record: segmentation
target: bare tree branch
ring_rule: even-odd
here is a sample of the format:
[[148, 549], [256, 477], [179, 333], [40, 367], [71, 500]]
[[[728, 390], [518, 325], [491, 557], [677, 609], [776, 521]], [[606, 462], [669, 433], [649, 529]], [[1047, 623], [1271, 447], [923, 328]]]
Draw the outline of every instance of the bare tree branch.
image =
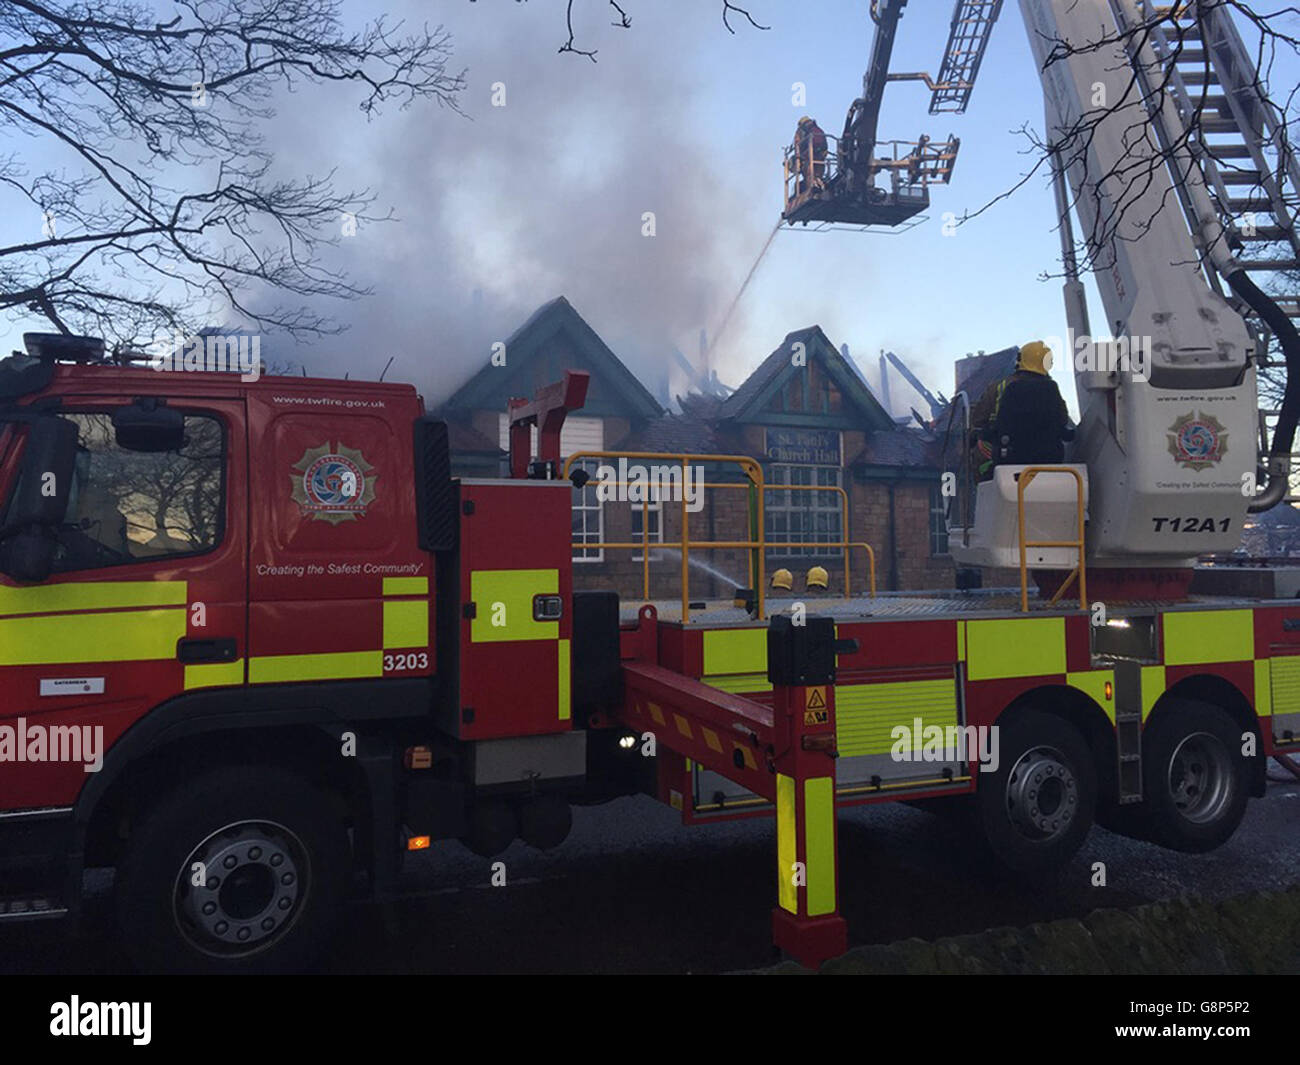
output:
[[743, 16], [755, 28], [762, 30], [770, 29], [770, 27], [758, 24], [749, 11], [727, 0], [723, 0], [722, 20], [725, 27], [730, 33], [735, 33], [728, 19], [729, 13], [735, 12]]
[[[567, 39], [558, 49], [559, 53], [571, 53], [584, 56], [596, 62], [597, 49], [581, 49], [575, 45], [576, 37], [573, 25], [573, 10], [575, 0], [566, 0], [566, 19]], [[744, 17], [752, 27], [764, 31], [771, 27], [760, 25], [748, 10], [728, 0], [722, 0], [722, 9], [721, 14], [724, 27], [732, 34], [736, 32], [729, 20], [730, 13], [735, 13]], [[611, 25], [623, 29], [631, 29], [631, 18], [625, 9], [615, 0], [608, 0], [609, 6], [613, 8], [618, 17]]]
[[[352, 228], [392, 218], [390, 213], [372, 213], [368, 191], [335, 189], [332, 175], [291, 180], [270, 178], [273, 157], [261, 134], [276, 96], [309, 85], [359, 88], [358, 109], [371, 119], [388, 103], [402, 108], [428, 98], [457, 112], [464, 75], [450, 71], [450, 38], [441, 28], [408, 28], [379, 19], [356, 30], [345, 29], [340, 0], [177, 0], [175, 17], [163, 23], [136, 0], [13, 0], [0, 6], [0, 134], [40, 141], [40, 156], [60, 161], [33, 173], [17, 154], [0, 157], [0, 211], [33, 220], [33, 234], [0, 248], [0, 311], [18, 319], [36, 314], [60, 330], [94, 333], [128, 347], [164, 329], [194, 331], [213, 320], [240, 314], [259, 326], [309, 334], [337, 329], [330, 320], [302, 306], [316, 297], [354, 298], [367, 292], [320, 264], [320, 253]], [[277, 293], [286, 306], [269, 305]]]

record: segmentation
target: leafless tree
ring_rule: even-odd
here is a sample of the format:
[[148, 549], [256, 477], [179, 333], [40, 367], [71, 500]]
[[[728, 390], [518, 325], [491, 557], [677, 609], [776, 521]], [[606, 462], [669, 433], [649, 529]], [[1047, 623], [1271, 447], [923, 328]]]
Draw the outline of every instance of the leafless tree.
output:
[[[1117, 243], [1141, 240], [1159, 210], [1180, 208], [1169, 172], [1177, 185], [1208, 158], [1222, 174], [1233, 174], [1234, 199], [1251, 200], [1266, 179], [1276, 182], [1296, 209], [1300, 198], [1282, 159], [1292, 151], [1300, 118], [1300, 88], [1282, 77], [1300, 61], [1300, 6], [1282, 5], [1266, 11], [1253, 0], [1190, 0], [1166, 5], [1140, 3], [1138, 19], [1088, 42], [1051, 41], [1047, 68], [1088, 52], [1114, 57], [1100, 102], [1083, 100], [1083, 113], [1069, 126], [1044, 135], [1028, 125], [1019, 130], [1030, 142], [1034, 165], [1012, 188], [965, 217], [977, 216], [1036, 176], [1058, 166], [1087, 176], [1082, 188], [1073, 190], [1071, 206], [1088, 208], [1098, 217], [1093, 233], [1079, 233], [1075, 250], [1080, 272], [1110, 268]], [[1253, 162], [1234, 157], [1216, 158], [1216, 146], [1206, 133], [1220, 115], [1222, 89], [1214, 87], [1209, 51], [1201, 45], [1208, 18], [1232, 17], [1253, 43], [1255, 76], [1251, 88], [1259, 108], [1271, 117], [1278, 131], [1271, 150], [1275, 167], [1249, 187], [1240, 180], [1256, 173]], [[1089, 155], [1102, 122], [1124, 120], [1124, 151], [1098, 174]], [[1197, 249], [1205, 257], [1220, 240], [1230, 252], [1242, 247], [1231, 207], [1213, 186], [1208, 193], [1225, 225]], [[1161, 126], [1151, 118], [1171, 100], [1181, 121]], [[1153, 188], [1165, 190], [1154, 206], [1144, 201]]]
[[273, 158], [262, 132], [275, 95], [336, 82], [356, 87], [360, 112], [371, 118], [386, 104], [430, 99], [455, 110], [465, 79], [450, 70], [450, 39], [441, 27], [412, 29], [380, 19], [355, 30], [345, 28], [340, 0], [180, 0], [170, 21], [157, 22], [149, 4], [128, 0], [8, 0], [0, 6], [0, 127], [11, 148], [0, 156], [0, 210], [11, 219], [31, 218], [31, 237], [0, 248], [0, 309], [16, 319], [37, 315], [61, 331], [92, 333], [128, 345], [174, 330], [192, 332], [212, 318], [239, 314], [262, 327], [308, 334], [336, 329], [330, 319], [302, 307], [316, 296], [352, 298], [365, 292], [321, 264], [320, 252], [353, 225], [376, 221], [369, 192], [336, 190], [332, 174], [294, 180], [270, 175]]

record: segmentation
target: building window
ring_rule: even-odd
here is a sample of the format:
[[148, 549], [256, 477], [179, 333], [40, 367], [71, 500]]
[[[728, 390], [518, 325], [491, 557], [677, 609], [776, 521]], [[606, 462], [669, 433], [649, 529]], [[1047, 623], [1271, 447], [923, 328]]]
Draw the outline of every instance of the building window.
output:
[[[810, 487], [837, 488], [842, 484], [840, 467], [793, 465], [771, 465], [765, 473], [767, 486], [793, 485], [795, 490], [770, 490], [765, 493], [764, 505], [766, 536], [769, 543], [837, 543], [844, 539], [842, 495], [836, 491], [812, 491]], [[842, 557], [842, 549], [837, 547], [769, 548], [769, 557], [813, 556], [818, 557]]]
[[929, 529], [930, 553], [932, 557], [949, 555], [949, 547], [946, 517], [947, 502], [938, 483], [931, 487], [930, 502], [930, 525]]
[[[662, 544], [664, 535], [662, 503], [656, 490], [652, 490], [651, 497], [648, 504], [638, 502], [630, 504], [631, 518], [631, 528], [630, 541], [637, 543], [644, 542], [648, 532], [648, 541], [653, 544]], [[663, 552], [652, 550], [650, 554], [650, 561], [659, 561], [663, 556]], [[632, 556], [632, 561], [640, 562], [644, 560], [643, 552], [637, 550]]]
[[598, 496], [595, 478], [599, 464], [595, 459], [575, 462], [573, 468], [581, 468], [587, 471], [593, 479], [581, 489], [574, 488], [572, 494], [572, 528], [573, 558], [574, 562], [597, 563], [604, 561], [603, 548], [584, 548], [576, 545], [587, 543], [595, 544], [603, 541], [603, 505]]

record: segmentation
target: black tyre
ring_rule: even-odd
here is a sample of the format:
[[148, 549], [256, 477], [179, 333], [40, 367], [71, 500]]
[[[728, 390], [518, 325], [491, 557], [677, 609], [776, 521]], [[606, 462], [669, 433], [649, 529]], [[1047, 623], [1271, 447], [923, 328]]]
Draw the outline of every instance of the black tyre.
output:
[[1091, 753], [1081, 734], [1066, 721], [1032, 709], [1018, 714], [1000, 727], [998, 769], [991, 773], [981, 770], [976, 794], [979, 824], [993, 853], [1007, 867], [1021, 872], [1042, 873], [1062, 867], [1077, 851], [1092, 826], [1096, 800], [1096, 771]]
[[1147, 836], [1155, 842], [1175, 850], [1201, 853], [1218, 847], [1233, 834], [1243, 818], [1248, 797], [1248, 765], [1240, 752], [1242, 730], [1225, 711], [1206, 703], [1182, 700], [1164, 705], [1143, 733], [1143, 764]]
[[116, 914], [124, 948], [145, 971], [226, 973], [302, 971], [328, 943], [349, 880], [350, 852], [346, 829], [326, 796], [294, 775], [269, 768], [230, 768], [211, 772], [158, 801], [132, 833], [116, 877]]

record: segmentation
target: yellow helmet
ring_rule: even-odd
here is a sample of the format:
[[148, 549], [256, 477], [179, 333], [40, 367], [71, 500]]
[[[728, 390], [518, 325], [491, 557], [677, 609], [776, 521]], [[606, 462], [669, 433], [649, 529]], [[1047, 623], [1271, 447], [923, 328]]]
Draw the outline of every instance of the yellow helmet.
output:
[[1020, 347], [1016, 368], [1039, 374], [1046, 375], [1051, 367], [1051, 350], [1043, 341], [1034, 341]]
[[812, 116], [804, 115], [799, 120], [798, 125], [803, 126], [813, 122]]
[[810, 589], [814, 588], [827, 589], [828, 585], [828, 574], [825, 568], [818, 566], [814, 566], [809, 569], [806, 576], [806, 587]]
[[782, 568], [775, 571], [772, 575], [770, 583], [772, 588], [786, 590], [792, 590], [793, 586], [793, 576], [790, 570]]

